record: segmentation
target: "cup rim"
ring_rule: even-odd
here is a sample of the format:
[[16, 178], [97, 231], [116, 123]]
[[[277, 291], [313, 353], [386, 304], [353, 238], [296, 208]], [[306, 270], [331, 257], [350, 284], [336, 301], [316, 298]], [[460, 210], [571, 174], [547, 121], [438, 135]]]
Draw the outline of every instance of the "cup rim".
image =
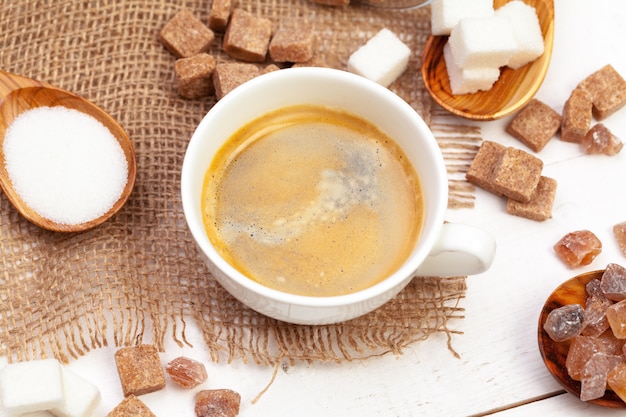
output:
[[[319, 67], [303, 67], [283, 69], [261, 75], [235, 88], [215, 104], [207, 113], [197, 127], [190, 140], [183, 161], [181, 176], [181, 194], [184, 214], [187, 224], [200, 251], [222, 272], [241, 286], [265, 298], [280, 302], [306, 307], [334, 307], [358, 304], [390, 291], [412, 277], [435, 243], [444, 221], [448, 197], [447, 173], [444, 160], [433, 133], [418, 113], [404, 100], [387, 88], [363, 77], [346, 71]], [[427, 225], [425, 221], [418, 240], [421, 250], [412, 252], [407, 260], [390, 275], [372, 286], [352, 293], [330, 296], [309, 296], [285, 292], [267, 287], [247, 277], [232, 266], [216, 251], [205, 232], [200, 209], [194, 206], [199, 198], [194, 198], [194, 194], [201, 191], [190, 189], [198, 151], [205, 133], [212, 124], [219, 121], [223, 114], [260, 88], [269, 83], [280, 83], [285, 79], [313, 79], [324, 82], [331, 77], [335, 82], [351, 84], [354, 88], [362, 88], [402, 113], [421, 134], [429, 137], [424, 143], [432, 157], [439, 161], [433, 162], [440, 171], [435, 177], [442, 183], [435, 186], [444, 188], [439, 192], [439, 200], [432, 203], [435, 207]], [[257, 117], [269, 112], [273, 109], [269, 108], [259, 112]]]

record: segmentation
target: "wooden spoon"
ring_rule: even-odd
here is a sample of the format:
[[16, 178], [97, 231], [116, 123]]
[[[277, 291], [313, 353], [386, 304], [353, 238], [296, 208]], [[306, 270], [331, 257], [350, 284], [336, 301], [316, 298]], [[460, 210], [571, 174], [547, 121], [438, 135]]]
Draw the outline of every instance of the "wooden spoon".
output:
[[[429, 36], [423, 54], [422, 75], [426, 88], [435, 101], [445, 109], [454, 114], [468, 119], [479, 120], [494, 120], [508, 115], [520, 109], [531, 100], [543, 82], [548, 69], [552, 52], [554, 39], [554, 0], [523, 0], [529, 5], [535, 7], [539, 20], [544, 40], [544, 53], [536, 60], [516, 70], [506, 67], [502, 68], [500, 77], [491, 89], [471, 94], [457, 95], [452, 94], [443, 53], [443, 48], [447, 41], [448, 36]], [[510, 0], [494, 0], [494, 7], [498, 8]]]
[[[136, 162], [134, 148], [128, 136], [124, 130], [112, 117], [99, 107], [88, 101], [69, 92], [39, 81], [6, 72], [0, 70], [0, 185], [10, 201], [23, 216], [34, 224], [49, 230], [63, 232], [79, 232], [95, 227], [112, 217], [125, 203], [129, 197], [134, 186], [136, 175]], [[29, 207], [14, 189], [6, 169], [4, 154], [2, 150], [6, 131], [11, 122], [22, 113], [31, 109], [44, 106], [52, 107], [61, 106], [80, 111], [95, 118], [105, 126], [118, 141], [126, 157], [128, 165], [128, 177], [126, 185], [120, 197], [105, 214], [97, 218], [78, 224], [60, 224], [44, 217]]]
[[[587, 299], [586, 284], [592, 280], [601, 278], [605, 270], [598, 270], [579, 275], [565, 282], [555, 289], [545, 303], [540, 315], [538, 325], [538, 337], [539, 349], [544, 362], [549, 371], [566, 390], [580, 398], [581, 383], [572, 379], [568, 374], [565, 363], [570, 345], [570, 341], [556, 342], [550, 338], [543, 328], [545, 322], [549, 313], [553, 310], [568, 304], [578, 303], [584, 307]], [[607, 389], [605, 396], [588, 402], [605, 407], [616, 408], [626, 408], [626, 403], [619, 398], [613, 391]]]

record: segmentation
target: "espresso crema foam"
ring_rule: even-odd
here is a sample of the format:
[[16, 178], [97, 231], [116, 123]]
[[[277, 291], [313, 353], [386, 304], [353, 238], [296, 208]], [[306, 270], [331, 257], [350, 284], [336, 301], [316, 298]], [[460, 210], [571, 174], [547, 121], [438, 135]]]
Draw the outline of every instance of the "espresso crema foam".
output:
[[265, 116], [238, 132], [220, 153], [207, 174], [203, 199], [203, 209], [208, 236], [224, 258], [242, 273], [268, 287], [296, 294], [315, 296], [341, 295], [369, 287], [390, 274], [404, 262], [413, 248], [421, 229], [423, 205], [417, 175], [398, 146], [373, 126], [359, 118], [333, 110], [311, 106], [286, 108]]

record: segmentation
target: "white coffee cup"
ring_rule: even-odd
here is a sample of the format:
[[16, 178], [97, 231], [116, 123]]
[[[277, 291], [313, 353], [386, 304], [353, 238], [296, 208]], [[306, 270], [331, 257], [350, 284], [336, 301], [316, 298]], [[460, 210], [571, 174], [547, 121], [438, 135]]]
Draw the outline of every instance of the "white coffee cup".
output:
[[[183, 208], [188, 227], [210, 272], [229, 293], [252, 309], [276, 319], [299, 324], [328, 324], [352, 319], [378, 308], [397, 294], [416, 276], [457, 276], [478, 274], [489, 268], [495, 254], [495, 242], [491, 235], [481, 229], [468, 225], [444, 223], [448, 200], [448, 180], [444, 160], [435, 138], [425, 123], [412, 107], [388, 89], [364, 78], [344, 71], [324, 68], [294, 68], [276, 71], [258, 77], [240, 86], [226, 95], [204, 117], [190, 140], [182, 167], [181, 188]], [[205, 175], [216, 153], [242, 125], [273, 110], [299, 104], [317, 104], [343, 109], [371, 122], [396, 141], [414, 165], [421, 182], [424, 202], [424, 222], [421, 234], [411, 254], [401, 267], [381, 282], [363, 290], [345, 295], [322, 297], [295, 295], [266, 287], [245, 276], [222, 258], [214, 248], [205, 231], [201, 207], [201, 195]]]

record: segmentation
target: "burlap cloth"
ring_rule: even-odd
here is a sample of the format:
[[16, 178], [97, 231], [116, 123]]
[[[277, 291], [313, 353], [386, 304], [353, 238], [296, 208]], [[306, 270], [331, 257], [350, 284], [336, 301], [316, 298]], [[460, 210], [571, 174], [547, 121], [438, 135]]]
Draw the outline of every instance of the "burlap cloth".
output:
[[[39, 79], [83, 96], [104, 108], [124, 126], [135, 145], [138, 164], [137, 184], [129, 201], [114, 218], [93, 230], [76, 234], [60, 234], [42, 230], [21, 218], [2, 193], [0, 203], [0, 355], [15, 360], [54, 356], [65, 362], [102, 346], [154, 343], [162, 350], [168, 337], [185, 346], [185, 329], [192, 321], [200, 328], [213, 361], [241, 360], [270, 365], [282, 360], [350, 360], [401, 351], [405, 347], [436, 332], [454, 335], [447, 325], [451, 319], [462, 319], [463, 310], [459, 303], [465, 295], [465, 277], [442, 279], [417, 277], [396, 299], [367, 316], [341, 324], [325, 326], [297, 326], [271, 320], [243, 306], [222, 289], [202, 264], [184, 220], [179, 193], [180, 171], [186, 145], [196, 125], [214, 103], [214, 98], [190, 101], [179, 98], [173, 69], [174, 58], [158, 41], [158, 30], [184, 5], [206, 23], [211, 1], [137, 0], [0, 0], [0, 69]], [[400, 12], [381, 11], [357, 5], [341, 8], [314, 5], [306, 0], [240, 0], [240, 7], [270, 19], [275, 26], [285, 23], [310, 24], [319, 37], [318, 54], [328, 65], [343, 69], [350, 54], [384, 26], [395, 32], [413, 50], [408, 71], [390, 87], [416, 109], [436, 133], [450, 171], [451, 207], [472, 207], [472, 187], [463, 181], [462, 175], [481, 141], [476, 128], [446, 124], [445, 116], [437, 112], [424, 89], [419, 72], [421, 52], [429, 31], [429, 8]], [[211, 51], [219, 61], [230, 59], [219, 51], [220, 36]]]

